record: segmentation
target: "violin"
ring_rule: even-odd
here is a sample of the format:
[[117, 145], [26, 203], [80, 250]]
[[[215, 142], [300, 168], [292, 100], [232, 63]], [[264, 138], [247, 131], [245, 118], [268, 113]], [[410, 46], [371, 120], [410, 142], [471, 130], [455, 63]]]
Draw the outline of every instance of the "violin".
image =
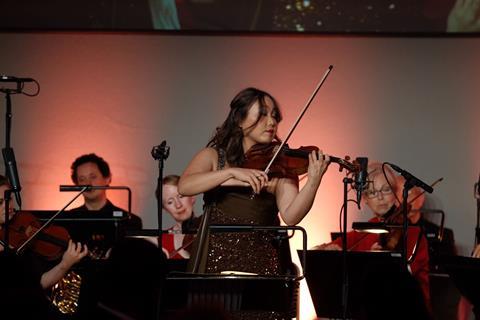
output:
[[[315, 146], [302, 146], [297, 149], [293, 149], [289, 148], [288, 144], [282, 144], [276, 140], [268, 144], [256, 144], [249, 149], [245, 155], [245, 160], [241, 167], [253, 169], [263, 170], [267, 167], [273, 156], [277, 152], [280, 147], [282, 148], [274, 160], [269, 168], [268, 175], [272, 177], [283, 177], [294, 178], [307, 172], [309, 162], [308, 158], [310, 153], [313, 151], [319, 151], [319, 148]], [[344, 168], [350, 172], [358, 170], [358, 164], [349, 162], [350, 157], [346, 155], [345, 159], [332, 156], [330, 156], [330, 161], [339, 164], [341, 172]]]
[[[251, 154], [245, 158], [254, 158], [254, 160], [249, 160], [243, 167], [262, 170], [268, 175], [271, 171], [271, 167], [283, 151], [284, 152], [286, 144], [303, 116], [312, 102], [319, 90], [322, 86], [333, 68], [334, 66], [330, 65], [300, 113], [290, 129], [285, 139], [279, 146], [275, 148], [276, 141], [267, 145], [266, 143], [267, 149], [263, 149], [262, 147], [258, 147], [259, 149], [250, 148], [247, 152], [251, 151]], [[284, 161], [277, 162], [276, 166], [277, 170], [277, 174], [282, 172], [284, 176], [296, 177], [298, 172], [306, 172], [308, 169], [308, 160], [307, 160], [306, 165], [298, 165], [300, 164], [304, 164], [304, 162], [300, 162], [284, 158]], [[267, 152], [272, 145], [272, 143], [274, 152]], [[308, 151], [304, 149], [306, 155], [305, 160], [308, 158]], [[267, 157], [261, 153], [266, 153], [270, 158]], [[255, 197], [255, 193], [252, 193], [251, 198]], [[290, 161], [290, 164], [297, 164], [288, 166]], [[256, 158], [255, 154], [260, 155]], [[255, 152], [256, 149], [260, 152]], [[304, 158], [303, 156], [297, 158]]]
[[[29, 249], [48, 260], [55, 260], [61, 257], [61, 256], [68, 246], [68, 243], [70, 236], [68, 232], [64, 227], [51, 225], [43, 229], [28, 245]], [[20, 247], [43, 225], [33, 214], [26, 212], [22, 212], [14, 215], [8, 226], [9, 241], [9, 245], [15, 249]], [[5, 229], [0, 229], [0, 239], [4, 239]]]
[[[403, 223], [404, 219], [403, 212], [403, 207], [399, 206], [398, 208], [394, 205], [386, 215], [387, 216], [384, 221], [385, 224], [390, 225], [395, 225], [388, 233], [384, 233], [379, 235], [379, 243], [381, 247], [387, 250], [394, 251], [402, 244], [401, 239], [402, 241], [403, 231], [400, 227]], [[410, 212], [410, 204], [407, 208], [407, 212]]]

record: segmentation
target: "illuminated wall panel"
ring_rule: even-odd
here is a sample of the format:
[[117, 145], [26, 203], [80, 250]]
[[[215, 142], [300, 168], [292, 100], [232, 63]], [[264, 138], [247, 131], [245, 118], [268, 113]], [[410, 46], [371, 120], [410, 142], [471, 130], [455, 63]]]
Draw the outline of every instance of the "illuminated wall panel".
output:
[[[479, 52], [480, 40], [473, 38], [379, 38], [316, 36], [179, 36], [160, 34], [33, 33], [13, 34], [3, 33], [0, 37], [3, 48], [0, 61], [0, 73], [37, 79], [42, 86], [38, 97], [13, 96], [13, 141], [23, 187], [24, 209], [56, 209], [65, 204], [72, 194], [59, 193], [57, 185], [70, 183], [70, 163], [80, 154], [94, 152], [104, 157], [112, 167], [114, 185], [127, 185], [133, 189], [133, 211], [141, 215], [147, 228], [157, 227], [154, 192], [158, 170], [150, 154], [151, 148], [166, 139], [171, 147], [171, 154], [165, 165], [165, 174], [181, 173], [193, 155], [206, 144], [215, 127], [225, 118], [231, 98], [240, 90], [248, 86], [263, 88], [275, 96], [283, 107], [284, 118], [279, 135], [284, 136], [328, 66], [333, 63], [334, 70], [291, 138], [290, 146], [315, 145], [335, 156], [366, 156], [371, 159], [392, 161], [430, 183], [442, 175], [446, 179], [427, 200], [430, 206], [446, 210], [447, 226], [453, 229], [461, 253], [470, 251], [474, 234], [475, 204], [471, 190], [480, 170], [478, 136], [479, 68], [475, 53]], [[301, 224], [308, 229], [310, 246], [329, 240], [329, 232], [338, 230], [340, 209], [342, 202], [342, 175], [336, 164], [332, 164], [322, 183], [312, 210]], [[366, 210], [358, 211], [353, 204], [349, 208], [349, 221], [369, 219], [370, 213]], [[111, 199], [126, 208], [126, 194], [112, 191]], [[197, 201], [197, 214], [201, 211], [202, 201]], [[165, 217], [167, 226], [172, 221]]]

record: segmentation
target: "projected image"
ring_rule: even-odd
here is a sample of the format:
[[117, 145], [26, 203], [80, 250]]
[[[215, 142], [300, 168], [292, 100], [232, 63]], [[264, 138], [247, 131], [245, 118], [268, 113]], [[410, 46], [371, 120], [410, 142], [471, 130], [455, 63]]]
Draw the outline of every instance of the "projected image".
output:
[[44, 1], [26, 0], [4, 0], [0, 5], [0, 28], [8, 30], [28, 29], [35, 30], [95, 30], [144, 31], [163, 30], [213, 32], [340, 33], [478, 33], [480, 29], [480, 0], [358, 0], [354, 1], [336, 0], [198, 0], [79, 0], [71, 1], [49, 0]]

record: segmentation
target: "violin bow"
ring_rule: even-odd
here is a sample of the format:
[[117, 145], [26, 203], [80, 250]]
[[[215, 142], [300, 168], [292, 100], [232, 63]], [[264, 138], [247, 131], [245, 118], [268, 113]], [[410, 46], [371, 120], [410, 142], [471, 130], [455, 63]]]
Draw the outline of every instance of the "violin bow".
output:
[[169, 253], [169, 258], [174, 256], [180, 252], [182, 250], [183, 250], [189, 246], [195, 241], [196, 237], [192, 237], [192, 239], [188, 241], [187, 240], [185, 244], [183, 244], [178, 248]]
[[326, 79], [332, 70], [334, 65], [330, 65], [326, 71], [324, 75], [313, 92], [306, 104], [298, 116], [296, 120], [289, 131], [286, 137], [277, 149], [264, 171], [267, 175], [269, 173], [270, 169], [270, 168], [284, 146], [288, 141], [290, 137], [295, 129], [316, 95], [326, 80]]

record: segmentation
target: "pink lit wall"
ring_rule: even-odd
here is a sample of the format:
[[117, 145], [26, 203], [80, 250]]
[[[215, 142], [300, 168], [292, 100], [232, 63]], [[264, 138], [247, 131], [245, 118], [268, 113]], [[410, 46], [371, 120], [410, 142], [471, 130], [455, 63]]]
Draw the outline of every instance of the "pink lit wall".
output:
[[[309, 36], [182, 36], [155, 34], [70, 34], [66, 33], [22, 34], [2, 33], [1, 37], [0, 74], [37, 78], [42, 87], [38, 97], [13, 96], [13, 118], [12, 145], [15, 150], [23, 191], [24, 209], [59, 209], [74, 195], [58, 192], [58, 184], [70, 184], [70, 163], [80, 154], [95, 152], [110, 162], [113, 173], [113, 185], [127, 185], [133, 190], [133, 211], [142, 216], [146, 228], [155, 228], [157, 223], [154, 193], [158, 169], [150, 154], [151, 148], [166, 139], [171, 148], [171, 154], [165, 165], [165, 174], [180, 173], [194, 154], [205, 145], [213, 130], [226, 116], [230, 100], [236, 92], [248, 86], [256, 86], [271, 92], [282, 104], [284, 115], [280, 136], [284, 136], [328, 66], [332, 63], [335, 68], [291, 139], [290, 146], [317, 145], [327, 153], [341, 157], [347, 155], [394, 162], [428, 182], [444, 177], [444, 181], [427, 200], [429, 207], [446, 210], [446, 226], [453, 229], [460, 252], [468, 253], [473, 244], [476, 206], [471, 190], [480, 170], [478, 138], [480, 65], [478, 59], [480, 39], [471, 38], [380, 38]], [[332, 164], [322, 183], [312, 210], [300, 225], [308, 230], [309, 246], [328, 241], [330, 231], [337, 231], [342, 200], [342, 176], [336, 164]], [[353, 205], [349, 207], [349, 221], [369, 219], [370, 214], [365, 210], [358, 211]], [[109, 196], [120, 206], [126, 207], [126, 194], [112, 191]], [[4, 119], [2, 115], [0, 142], [3, 147]], [[202, 201], [197, 201], [196, 211], [200, 214]], [[165, 215], [165, 227], [172, 222]], [[5, 102], [0, 100], [2, 111]]]

